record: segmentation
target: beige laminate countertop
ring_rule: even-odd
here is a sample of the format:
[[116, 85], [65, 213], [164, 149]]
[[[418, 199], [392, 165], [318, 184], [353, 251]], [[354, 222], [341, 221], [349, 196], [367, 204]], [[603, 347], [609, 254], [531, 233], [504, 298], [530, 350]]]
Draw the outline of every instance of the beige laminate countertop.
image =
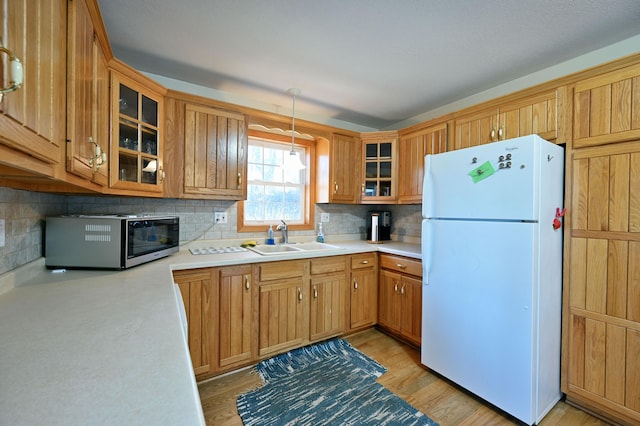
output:
[[52, 425], [94, 424], [113, 425], [203, 425], [204, 420], [187, 345], [181, 327], [171, 272], [176, 270], [378, 251], [417, 258], [421, 257], [419, 244], [388, 242], [381, 244], [368, 244], [363, 241], [334, 242], [340, 249], [304, 253], [264, 256], [251, 252], [193, 256], [186, 247], [172, 256], [124, 271], [73, 270], [57, 273], [47, 270], [42, 259], [11, 272], [0, 280], [11, 281], [12, 288], [0, 295], [0, 424], [23, 425], [43, 424]]

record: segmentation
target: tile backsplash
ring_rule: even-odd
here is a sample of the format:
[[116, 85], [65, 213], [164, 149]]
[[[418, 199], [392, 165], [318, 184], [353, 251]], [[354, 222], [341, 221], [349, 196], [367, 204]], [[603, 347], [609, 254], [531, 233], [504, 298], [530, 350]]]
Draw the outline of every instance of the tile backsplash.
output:
[[[182, 244], [197, 240], [225, 240], [250, 238], [261, 239], [266, 237], [266, 233], [237, 233], [237, 203], [232, 201], [165, 199], [137, 197], [60, 195], [11, 189], [0, 186], [0, 218], [5, 220], [5, 246], [0, 248], [0, 275], [41, 257], [43, 253], [43, 237], [44, 221], [47, 216], [66, 214], [86, 214], [99, 213], [166, 214], [179, 216], [181, 227], [180, 239]], [[385, 206], [318, 204], [315, 207], [316, 222], [320, 222], [320, 213], [330, 213], [330, 221], [323, 224], [323, 230], [329, 243], [332, 235], [339, 235], [344, 239], [363, 239], [365, 234], [365, 219], [367, 211], [387, 209], [392, 211], [392, 236], [401, 239], [405, 237], [416, 239], [420, 237], [420, 205]], [[227, 212], [227, 224], [216, 224], [214, 220], [214, 212]], [[316, 232], [310, 231], [290, 231], [290, 238], [308, 236], [312, 238]]]

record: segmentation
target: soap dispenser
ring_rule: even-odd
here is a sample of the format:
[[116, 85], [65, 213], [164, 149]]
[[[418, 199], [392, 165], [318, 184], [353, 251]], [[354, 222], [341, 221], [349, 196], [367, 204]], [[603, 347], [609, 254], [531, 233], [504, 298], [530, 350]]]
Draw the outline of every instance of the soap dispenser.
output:
[[324, 236], [322, 223], [319, 223], [319, 226], [316, 240], [320, 243], [324, 243]]
[[272, 225], [269, 225], [268, 236], [266, 243], [269, 245], [274, 245], [275, 243], [274, 233]]

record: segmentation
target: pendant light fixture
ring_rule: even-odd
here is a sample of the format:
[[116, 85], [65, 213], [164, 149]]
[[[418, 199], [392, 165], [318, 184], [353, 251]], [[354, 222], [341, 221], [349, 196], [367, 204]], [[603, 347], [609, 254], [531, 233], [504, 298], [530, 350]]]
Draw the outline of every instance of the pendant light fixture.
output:
[[291, 150], [288, 156], [285, 157], [284, 166], [286, 169], [301, 170], [306, 169], [306, 167], [301, 161], [298, 154], [294, 151], [295, 131], [295, 102], [296, 96], [300, 95], [300, 90], [297, 88], [290, 88], [287, 92], [292, 95], [293, 100], [292, 113], [291, 143]]

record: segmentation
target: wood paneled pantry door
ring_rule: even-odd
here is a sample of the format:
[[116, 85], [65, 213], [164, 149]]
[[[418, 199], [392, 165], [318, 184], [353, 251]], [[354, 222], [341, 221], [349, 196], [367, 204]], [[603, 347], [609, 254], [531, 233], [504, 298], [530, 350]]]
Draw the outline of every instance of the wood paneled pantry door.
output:
[[594, 401], [605, 410], [613, 411], [630, 423], [640, 423], [640, 140], [573, 151], [572, 163], [570, 238], [570, 260], [565, 300], [565, 336], [569, 336], [563, 355], [563, 391], [567, 393], [569, 399]]

